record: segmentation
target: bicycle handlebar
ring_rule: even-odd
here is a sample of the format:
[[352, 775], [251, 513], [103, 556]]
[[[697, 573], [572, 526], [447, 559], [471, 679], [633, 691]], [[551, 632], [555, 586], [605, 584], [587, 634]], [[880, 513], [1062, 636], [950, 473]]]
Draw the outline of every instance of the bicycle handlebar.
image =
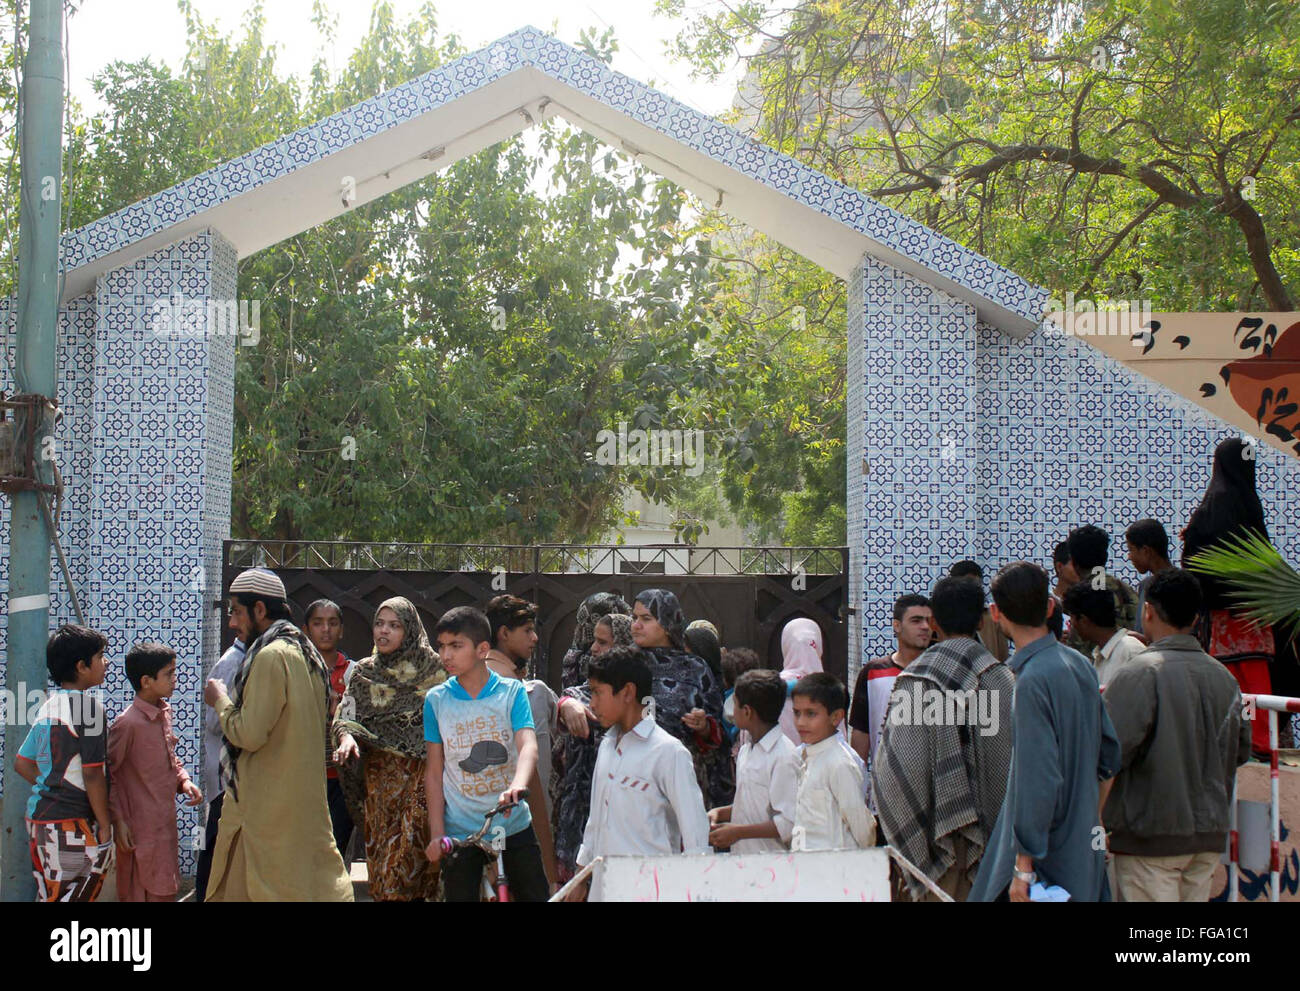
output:
[[528, 788], [518, 790], [516, 801], [505, 803], [500, 803], [486, 813], [483, 826], [475, 833], [463, 840], [457, 840], [444, 836], [441, 840], [441, 845], [445, 854], [459, 848], [481, 845], [482, 838], [494, 817], [517, 806], [521, 802], [527, 800], [530, 793]]

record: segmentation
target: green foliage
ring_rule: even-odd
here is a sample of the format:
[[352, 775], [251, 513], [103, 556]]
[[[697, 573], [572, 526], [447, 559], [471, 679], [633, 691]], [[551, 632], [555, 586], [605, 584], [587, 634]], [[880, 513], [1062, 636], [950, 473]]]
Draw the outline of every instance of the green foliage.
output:
[[759, 543], [842, 544], [845, 539], [845, 394], [846, 304], [844, 283], [808, 261], [758, 235], [722, 228], [725, 219], [715, 215], [703, 222], [719, 267], [710, 309], [715, 323], [716, 360], [728, 373], [729, 389], [711, 394], [703, 403], [703, 418], [722, 435], [721, 484], [728, 501]]
[[[830, 0], [798, 4], [709, 5], [678, 35], [677, 53], [714, 77], [741, 60], [758, 85], [761, 107], [753, 127], [760, 138], [953, 237], [1056, 292], [1145, 299], [1165, 310], [1290, 310], [1300, 269], [1300, 5], [1272, 0], [1022, 0], [1010, 4], [937, 0]], [[660, 10], [679, 15], [685, 10], [678, 0], [660, 0]]]
[[[536, 140], [509, 140], [240, 262], [238, 296], [261, 303], [260, 339], [237, 355], [232, 528], [237, 537], [523, 543], [601, 539], [618, 519], [628, 485], [667, 502], [684, 482], [680, 469], [607, 467], [593, 462], [597, 433], [624, 420], [641, 427], [690, 428], [697, 396], [717, 389], [720, 373], [705, 343], [710, 329], [696, 300], [707, 298], [708, 259], [682, 225], [686, 194], [596, 141], [557, 122], [543, 125]], [[318, 61], [305, 85], [279, 74], [263, 35], [262, 6], [254, 3], [238, 36], [221, 37], [184, 1], [190, 48], [180, 75], [148, 60], [107, 66], [94, 85], [108, 110], [93, 120], [78, 120], [65, 169], [77, 184], [76, 224], [101, 216], [301, 126], [404, 82], [463, 53], [457, 41], [439, 36], [432, 7], [401, 24], [385, 2], [374, 6], [369, 31], [337, 74]], [[607, 61], [614, 41], [587, 32], [582, 43]], [[334, 29], [326, 7], [318, 2], [313, 22], [326, 37]]]
[[1230, 593], [1247, 617], [1262, 625], [1291, 627], [1293, 639], [1300, 631], [1300, 574], [1283, 559], [1279, 551], [1263, 536], [1253, 531], [1243, 535], [1232, 535], [1213, 547], [1197, 554], [1188, 561], [1188, 568], [1193, 571], [1214, 576], [1229, 583], [1234, 590]]

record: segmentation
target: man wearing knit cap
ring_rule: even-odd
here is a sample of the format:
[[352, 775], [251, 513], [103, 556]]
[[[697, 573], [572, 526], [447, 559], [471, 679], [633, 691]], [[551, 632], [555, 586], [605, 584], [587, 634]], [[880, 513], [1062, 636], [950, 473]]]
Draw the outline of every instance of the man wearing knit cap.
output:
[[217, 711], [224, 737], [220, 773], [226, 788], [207, 901], [353, 901], [351, 882], [333, 838], [321, 761], [327, 749], [328, 674], [325, 663], [307, 637], [292, 623], [284, 585], [276, 575], [266, 569], [250, 569], [237, 576], [229, 588], [229, 626], [249, 648], [229, 688], [220, 680], [208, 680], [203, 699]]

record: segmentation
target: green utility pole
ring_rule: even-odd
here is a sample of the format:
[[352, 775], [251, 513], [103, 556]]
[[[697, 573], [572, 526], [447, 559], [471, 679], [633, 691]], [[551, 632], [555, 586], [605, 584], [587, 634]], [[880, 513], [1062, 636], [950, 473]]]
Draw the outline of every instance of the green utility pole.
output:
[[[31, 0], [28, 50], [23, 69], [20, 142], [21, 186], [16, 372], [18, 392], [56, 399], [56, 335], [60, 289], [61, 146], [64, 103], [62, 0]], [[6, 674], [5, 685], [11, 706], [5, 721], [4, 812], [0, 844], [0, 896], [6, 901], [31, 901], [36, 897], [24, 817], [30, 786], [14, 772], [15, 756], [28, 731], [27, 711], [30, 693], [49, 687], [43, 652], [49, 633], [50, 535], [37, 493], [31, 489], [11, 495]], [[46, 452], [52, 424], [41, 405], [18, 411], [15, 430], [17, 438], [33, 437], [36, 452]], [[39, 456], [35, 463], [40, 482], [51, 483], [51, 463]]]

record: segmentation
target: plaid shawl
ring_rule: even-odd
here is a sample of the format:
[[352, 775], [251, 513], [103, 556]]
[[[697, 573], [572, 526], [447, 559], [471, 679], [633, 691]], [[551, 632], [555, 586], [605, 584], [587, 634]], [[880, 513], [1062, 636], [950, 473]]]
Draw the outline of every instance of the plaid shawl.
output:
[[[229, 697], [235, 709], [242, 708], [243, 695], [253, 664], [261, 649], [276, 640], [287, 639], [299, 648], [312, 674], [320, 680], [322, 693], [328, 710], [330, 690], [328, 669], [322, 657], [306, 635], [287, 619], [279, 619], [251, 643], [229, 689]], [[220, 763], [221, 777], [234, 799], [238, 802], [238, 762], [242, 750], [223, 736]], [[329, 759], [331, 750], [327, 731], [322, 740], [325, 758]]]
[[[895, 683], [890, 705], [905, 704], [915, 707], [919, 694], [932, 690], [961, 692], [998, 690], [999, 732], [985, 737], [976, 725], [918, 725], [920, 718], [895, 726], [887, 716], [874, 761], [874, 784], [879, 821], [889, 843], [936, 882], [955, 863], [954, 836], [964, 836], [970, 848], [967, 870], [972, 880], [1003, 801], [1010, 765], [1012, 734], [1010, 709], [1014, 678], [1010, 670], [973, 638], [957, 637], [932, 646], [907, 667]], [[908, 874], [905, 879], [913, 898], [926, 894], [922, 884]], [[904, 691], [911, 699], [899, 698]]]

